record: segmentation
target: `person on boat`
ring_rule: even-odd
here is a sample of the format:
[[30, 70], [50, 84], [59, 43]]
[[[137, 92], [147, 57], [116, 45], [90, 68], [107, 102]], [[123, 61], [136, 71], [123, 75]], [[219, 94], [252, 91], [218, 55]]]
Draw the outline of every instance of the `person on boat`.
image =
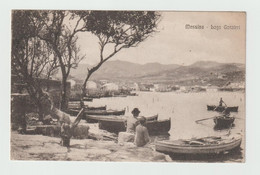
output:
[[226, 106], [227, 106], [223, 100], [222, 101], [222, 97], [221, 97], [219, 102], [219, 106], [223, 106], [223, 102], [225, 105]]
[[127, 127], [126, 132], [131, 133], [135, 133], [135, 129], [139, 122], [137, 118], [138, 117], [140, 112], [138, 108], [134, 108], [132, 111], [133, 116], [129, 117], [128, 118], [126, 123]]
[[136, 128], [135, 141], [134, 142], [136, 146], [141, 147], [147, 144], [150, 140], [148, 130], [145, 125], [146, 121], [146, 118], [142, 116], [143, 117], [140, 117], [139, 121], [140, 123]]
[[230, 115], [230, 111], [227, 107], [223, 112], [223, 116], [225, 117], [229, 117]]

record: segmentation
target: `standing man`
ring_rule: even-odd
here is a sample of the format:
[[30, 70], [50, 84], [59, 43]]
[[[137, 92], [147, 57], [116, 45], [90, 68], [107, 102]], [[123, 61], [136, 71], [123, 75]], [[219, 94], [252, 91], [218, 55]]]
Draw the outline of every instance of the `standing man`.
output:
[[139, 122], [137, 118], [138, 117], [140, 112], [138, 108], [134, 108], [132, 111], [133, 116], [132, 117], [128, 117], [127, 122], [127, 128], [126, 132], [131, 133], [135, 133], [135, 129]]
[[227, 106], [223, 100], [222, 101], [222, 97], [221, 97], [219, 102], [219, 106], [222, 106], [224, 102], [225, 106]]
[[61, 129], [61, 134], [62, 146], [68, 147], [67, 148], [69, 152], [70, 150], [70, 140], [72, 136], [72, 126], [69, 124], [71, 123], [65, 122], [63, 124], [62, 122]]

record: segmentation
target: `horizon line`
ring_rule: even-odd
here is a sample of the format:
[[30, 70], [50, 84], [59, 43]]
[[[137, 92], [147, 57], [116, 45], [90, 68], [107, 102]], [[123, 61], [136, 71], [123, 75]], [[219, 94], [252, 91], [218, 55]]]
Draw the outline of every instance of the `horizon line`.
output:
[[[174, 65], [185, 66], [189, 66], [199, 62], [213, 62], [221, 64], [241, 64], [245, 65], [245, 63], [235, 62], [228, 62], [224, 63], [224, 62], [213, 61], [209, 60], [211, 61], [200, 60], [187, 65], [183, 64], [179, 64], [175, 63], [166, 64], [158, 62], [154, 62], [142, 63], [144, 64], [140, 63], [132, 62], [130, 61], [120, 60], [116, 59], [118, 60], [109, 60], [106, 62], [117, 62], [115, 61], [125, 62], [141, 65], [153, 64], [156, 63], [154, 64], [167, 65]], [[91, 65], [91, 66], [95, 64], [82, 63], [78, 63], [80, 64], [84, 64]]]

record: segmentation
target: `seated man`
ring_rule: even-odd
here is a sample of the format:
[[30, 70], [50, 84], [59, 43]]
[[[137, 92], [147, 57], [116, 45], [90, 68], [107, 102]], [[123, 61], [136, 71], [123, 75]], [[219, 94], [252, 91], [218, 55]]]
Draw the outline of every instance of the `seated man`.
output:
[[147, 144], [150, 140], [148, 131], [146, 127], [145, 126], [146, 121], [145, 117], [142, 117], [139, 119], [140, 123], [136, 128], [135, 141], [133, 142], [137, 145], [135, 146], [141, 147]]
[[126, 129], [127, 127], [126, 132], [131, 133], [135, 133], [135, 129], [139, 122], [137, 118], [138, 117], [140, 112], [138, 108], [134, 108], [132, 112], [133, 116], [129, 117], [128, 117], [126, 125], [127, 125], [126, 127]]

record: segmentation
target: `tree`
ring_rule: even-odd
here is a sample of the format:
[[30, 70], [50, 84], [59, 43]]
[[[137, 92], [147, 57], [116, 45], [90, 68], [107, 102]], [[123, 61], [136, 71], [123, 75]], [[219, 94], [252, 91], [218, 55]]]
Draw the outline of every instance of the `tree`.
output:
[[[61, 90], [62, 88], [61, 101], [61, 109], [64, 110], [67, 108], [68, 99], [67, 98], [67, 87], [66, 83], [71, 69], [77, 67], [78, 63], [85, 57], [79, 55], [80, 48], [77, 45], [77, 40], [78, 38], [76, 34], [79, 32], [83, 32], [85, 31], [84, 27], [80, 27], [80, 22], [84, 17], [77, 17], [73, 12], [67, 11], [39, 11], [38, 20], [43, 26], [37, 36], [42, 40], [46, 42], [52, 49], [54, 53], [57, 58], [62, 75], [62, 85]], [[73, 21], [74, 23], [71, 28], [68, 25], [69, 21]]]
[[[84, 81], [82, 89], [82, 96], [86, 95], [86, 86], [87, 82], [93, 73], [99, 69], [102, 65], [104, 63], [115, 55], [123, 49], [132, 47], [136, 47], [154, 33], [161, 15], [157, 12], [151, 11], [145, 12], [147, 11], [96, 11], [84, 12], [80, 11], [78, 14], [84, 21], [86, 30], [94, 34], [98, 38], [99, 42], [100, 49], [99, 62], [94, 66], [88, 70], [87, 75]], [[104, 54], [105, 50], [110, 52], [108, 55]], [[108, 49], [112, 47], [112, 50]]]
[[12, 73], [18, 76], [25, 83], [26, 87], [31, 99], [38, 108], [40, 119], [43, 119], [44, 113], [48, 112], [48, 108], [50, 108], [47, 101], [46, 94], [41, 90], [39, 79], [46, 75], [50, 76], [54, 72], [57, 67], [56, 63], [56, 59], [51, 50], [46, 43], [38, 38], [37, 34], [40, 24], [34, 21], [35, 12], [31, 11], [13, 11], [12, 16], [12, 44], [11, 61], [11, 65]]

